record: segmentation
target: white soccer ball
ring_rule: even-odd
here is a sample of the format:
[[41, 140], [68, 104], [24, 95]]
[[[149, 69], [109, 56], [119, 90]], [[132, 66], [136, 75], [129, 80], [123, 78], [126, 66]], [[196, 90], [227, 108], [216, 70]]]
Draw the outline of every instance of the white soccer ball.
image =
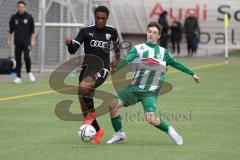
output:
[[96, 132], [95, 128], [91, 125], [87, 124], [83, 124], [85, 125], [82, 125], [78, 131], [78, 134], [83, 142], [89, 142], [93, 140], [95, 138]]

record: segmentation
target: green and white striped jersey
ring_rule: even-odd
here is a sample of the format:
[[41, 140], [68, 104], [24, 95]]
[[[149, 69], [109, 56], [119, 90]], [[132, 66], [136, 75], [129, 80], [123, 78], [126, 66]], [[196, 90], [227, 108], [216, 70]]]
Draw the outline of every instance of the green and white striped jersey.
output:
[[133, 79], [131, 83], [131, 85], [133, 85], [145, 90], [151, 91], [155, 91], [160, 89], [161, 86], [165, 76], [165, 74], [167, 70], [167, 66], [169, 65], [175, 68], [193, 76], [194, 72], [179, 62], [174, 59], [165, 48], [158, 46], [160, 45], [150, 43], [148, 42], [144, 42], [146, 43], [139, 44], [133, 47], [124, 59], [120, 61], [117, 67], [117, 69], [121, 69], [122, 68], [130, 62], [131, 62], [135, 59], [138, 62], [136, 71]]

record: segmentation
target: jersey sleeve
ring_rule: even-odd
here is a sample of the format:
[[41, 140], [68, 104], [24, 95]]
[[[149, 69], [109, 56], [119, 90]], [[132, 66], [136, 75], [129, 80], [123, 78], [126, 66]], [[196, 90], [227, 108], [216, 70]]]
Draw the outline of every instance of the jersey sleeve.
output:
[[14, 22], [14, 17], [13, 15], [10, 19], [9, 24], [9, 33], [13, 34], [11, 33], [13, 33], [15, 29]]
[[133, 61], [137, 56], [137, 49], [134, 47], [133, 47], [124, 58], [120, 60], [117, 66], [117, 70], [119, 70], [125, 67], [128, 63]]
[[192, 70], [187, 67], [180, 62], [175, 59], [171, 56], [167, 50], [165, 50], [165, 58], [167, 65], [169, 65], [179, 70], [192, 76], [195, 74]]
[[30, 33], [32, 34], [36, 33], [35, 32], [34, 20], [32, 16], [30, 16]]
[[70, 54], [75, 54], [78, 49], [79, 49], [84, 40], [85, 36], [85, 30], [83, 27], [79, 32], [76, 38], [71, 41], [73, 42], [69, 45], [68, 46], [68, 50]]

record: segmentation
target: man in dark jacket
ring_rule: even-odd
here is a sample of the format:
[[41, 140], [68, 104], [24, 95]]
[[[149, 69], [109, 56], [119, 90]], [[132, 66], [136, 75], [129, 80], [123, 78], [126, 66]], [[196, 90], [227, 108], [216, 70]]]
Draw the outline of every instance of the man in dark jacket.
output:
[[158, 22], [163, 28], [161, 35], [160, 42], [160, 46], [167, 49], [168, 37], [169, 23], [168, 25], [167, 16], [168, 15], [167, 11], [165, 11], [161, 13], [159, 17]]
[[189, 14], [185, 21], [184, 26], [184, 30], [186, 35], [187, 41], [187, 43], [188, 55], [191, 56], [194, 54], [196, 54], [197, 50], [198, 43], [199, 39], [200, 30], [199, 26], [198, 21], [195, 15], [195, 11], [193, 10], [192, 9], [189, 13]]
[[26, 66], [26, 68], [30, 81], [35, 81], [35, 77], [34, 76], [31, 72], [31, 67], [30, 50], [35, 44], [34, 23], [33, 17], [28, 13], [24, 10], [26, 10], [26, 3], [23, 1], [19, 1], [17, 4], [17, 13], [13, 15], [12, 16], [9, 23], [9, 27], [10, 27], [9, 31], [7, 44], [9, 48], [11, 47], [12, 43], [12, 34], [14, 33], [15, 54], [16, 64], [16, 70], [17, 76], [14, 81], [14, 83], [19, 84], [23, 83], [22, 82], [21, 76], [22, 58], [22, 51], [24, 54], [24, 58]]

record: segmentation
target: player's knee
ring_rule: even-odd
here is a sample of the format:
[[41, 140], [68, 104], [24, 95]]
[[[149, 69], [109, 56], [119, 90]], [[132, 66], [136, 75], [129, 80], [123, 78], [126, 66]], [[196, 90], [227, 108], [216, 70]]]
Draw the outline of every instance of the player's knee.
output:
[[79, 95], [81, 95], [85, 96], [90, 94], [93, 90], [93, 86], [90, 85], [86, 83], [80, 83], [78, 87], [78, 91]]
[[116, 114], [118, 109], [120, 109], [118, 108], [122, 106], [121, 105], [118, 99], [114, 99], [110, 102], [109, 106], [109, 110], [111, 115], [112, 115]]
[[145, 113], [145, 119], [149, 124], [154, 125], [155, 124], [157, 119], [155, 115], [156, 114], [149, 113]]
[[113, 99], [110, 103], [109, 105], [109, 109], [110, 113], [114, 113], [116, 109], [115, 110], [116, 106], [116, 101]]

